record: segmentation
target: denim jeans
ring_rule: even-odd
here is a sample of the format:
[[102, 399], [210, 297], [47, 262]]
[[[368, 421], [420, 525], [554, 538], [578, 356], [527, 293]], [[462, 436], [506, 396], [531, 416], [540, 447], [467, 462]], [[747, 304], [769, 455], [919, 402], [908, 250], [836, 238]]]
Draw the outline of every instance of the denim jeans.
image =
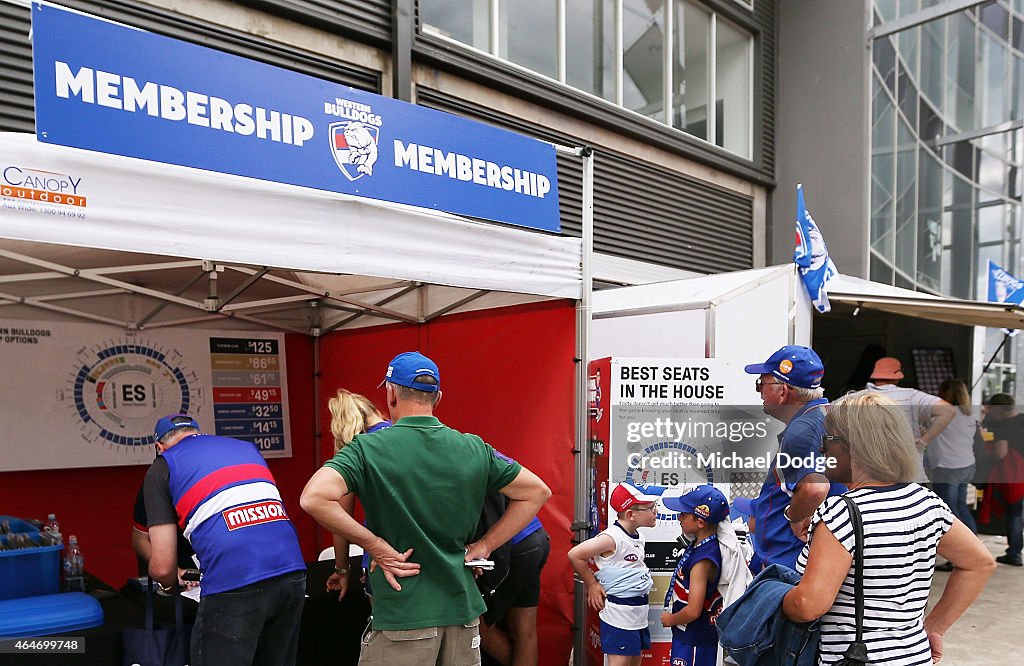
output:
[[962, 468], [933, 468], [931, 471], [932, 489], [949, 507], [955, 516], [969, 528], [972, 532], [977, 533], [976, 522], [967, 505], [966, 498], [967, 485], [972, 480], [975, 470], [975, 465]]
[[1006, 553], [1007, 556], [1017, 561], [1021, 561], [1024, 548], [1024, 520], [1022, 520], [1022, 513], [1024, 513], [1024, 500], [1020, 500], [1015, 503], [1006, 505], [1006, 531], [1008, 546]]
[[305, 571], [294, 571], [225, 592], [202, 596], [192, 634], [191, 653], [191, 666], [294, 666], [305, 594]]

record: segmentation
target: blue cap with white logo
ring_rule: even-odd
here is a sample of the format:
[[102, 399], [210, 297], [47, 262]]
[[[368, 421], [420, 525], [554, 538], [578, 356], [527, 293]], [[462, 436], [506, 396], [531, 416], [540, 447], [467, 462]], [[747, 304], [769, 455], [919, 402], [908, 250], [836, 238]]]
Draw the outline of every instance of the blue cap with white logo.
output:
[[[419, 352], [405, 352], [396, 356], [389, 364], [384, 381], [394, 384], [426, 392], [436, 392], [440, 390], [440, 380], [438, 367], [434, 362]], [[431, 376], [436, 382], [432, 384], [414, 382], [418, 377]]]
[[173, 414], [160, 418], [157, 422], [154, 429], [154, 439], [158, 442], [174, 429], [185, 427], [190, 427], [199, 430], [200, 426], [194, 418], [184, 414]]

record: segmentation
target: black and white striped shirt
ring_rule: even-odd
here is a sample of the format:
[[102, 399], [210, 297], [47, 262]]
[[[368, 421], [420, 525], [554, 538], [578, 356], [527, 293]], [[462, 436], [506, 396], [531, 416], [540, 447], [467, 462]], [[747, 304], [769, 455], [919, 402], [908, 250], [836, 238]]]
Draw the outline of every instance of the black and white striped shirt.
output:
[[[923, 619], [933, 575], [937, 543], [952, 526], [954, 518], [948, 507], [932, 492], [915, 483], [876, 487], [862, 487], [848, 493], [860, 509], [865, 535], [864, 566], [864, 637], [871, 663], [895, 666], [931, 666], [930, 648], [923, 626]], [[831, 664], [838, 661], [855, 636], [854, 573], [852, 564], [831, 609], [821, 618], [820, 664]], [[822, 521], [848, 552], [854, 553], [855, 539], [846, 503], [839, 496], [827, 498], [813, 515], [810, 530]], [[797, 571], [802, 574], [806, 567], [810, 541], [797, 560]]]

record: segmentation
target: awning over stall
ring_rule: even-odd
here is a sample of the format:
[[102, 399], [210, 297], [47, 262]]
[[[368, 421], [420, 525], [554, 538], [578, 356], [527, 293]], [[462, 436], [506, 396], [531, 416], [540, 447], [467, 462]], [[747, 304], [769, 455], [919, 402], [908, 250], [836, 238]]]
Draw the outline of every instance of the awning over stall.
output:
[[912, 317], [962, 325], [1014, 329], [1024, 328], [1024, 309], [1014, 304], [964, 300], [937, 296], [882, 284], [841, 274], [829, 286], [829, 298], [833, 305], [840, 304]]

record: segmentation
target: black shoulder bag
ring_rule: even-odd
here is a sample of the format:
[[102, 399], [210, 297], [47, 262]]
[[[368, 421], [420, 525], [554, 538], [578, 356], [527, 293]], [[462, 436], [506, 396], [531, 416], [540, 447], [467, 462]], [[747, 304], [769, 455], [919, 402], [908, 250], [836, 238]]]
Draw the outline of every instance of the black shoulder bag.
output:
[[854, 501], [846, 495], [841, 495], [842, 499], [846, 502], [849, 510], [851, 522], [855, 534], [854, 573], [856, 633], [855, 640], [848, 647], [839, 661], [835, 662], [835, 666], [864, 666], [868, 664], [868, 655], [866, 646], [863, 641], [864, 591], [863, 564], [863, 554], [865, 541], [861, 516], [859, 509]]

